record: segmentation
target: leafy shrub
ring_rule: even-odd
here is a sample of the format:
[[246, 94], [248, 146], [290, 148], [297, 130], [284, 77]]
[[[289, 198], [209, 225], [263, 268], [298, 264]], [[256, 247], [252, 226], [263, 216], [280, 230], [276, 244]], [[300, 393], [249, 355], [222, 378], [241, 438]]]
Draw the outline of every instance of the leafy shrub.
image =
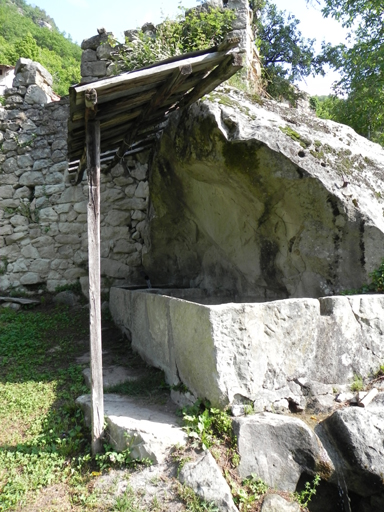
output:
[[175, 21], [167, 19], [157, 27], [155, 36], [150, 36], [140, 31], [137, 35], [137, 40], [125, 44], [117, 49], [115, 56], [118, 60], [122, 60], [124, 69], [129, 71], [144, 67], [155, 62], [198, 50], [205, 49], [218, 44], [224, 40], [225, 36], [232, 28], [232, 23], [235, 17], [234, 11], [228, 9], [210, 8], [206, 11], [194, 10], [187, 11], [185, 16], [179, 15]]

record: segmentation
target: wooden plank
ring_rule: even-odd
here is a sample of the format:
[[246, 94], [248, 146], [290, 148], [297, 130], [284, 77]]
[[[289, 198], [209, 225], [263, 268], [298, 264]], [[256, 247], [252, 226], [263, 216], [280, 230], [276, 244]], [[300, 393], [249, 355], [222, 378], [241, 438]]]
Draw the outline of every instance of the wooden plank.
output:
[[202, 97], [210, 92], [223, 82], [229, 78], [243, 67], [243, 60], [241, 54], [230, 54], [222, 64], [215, 69], [190, 92], [186, 94], [176, 107], [179, 109], [187, 107]]
[[358, 406], [362, 407], [366, 407], [376, 396], [378, 394], [378, 390], [377, 388], [373, 388], [360, 400], [358, 400]]
[[97, 95], [95, 90], [91, 89], [87, 94], [86, 98], [87, 113], [86, 111], [87, 126], [86, 135], [88, 188], [89, 192], [87, 213], [88, 229], [89, 280], [90, 335], [91, 375], [91, 390], [92, 396], [91, 400], [92, 408], [92, 439], [91, 446], [93, 455], [102, 452], [102, 439], [104, 431], [104, 410], [102, 364], [101, 319], [100, 261], [100, 127], [99, 122], [96, 118], [96, 111]]
[[192, 72], [192, 65], [188, 63], [189, 64], [184, 64], [177, 69], [175, 69], [169, 81], [166, 81], [156, 95], [153, 96], [151, 100], [141, 113], [135, 124], [135, 126], [127, 131], [123, 141], [114, 158], [109, 165], [110, 168], [117, 164], [120, 159], [124, 156], [125, 152], [129, 149], [131, 144], [134, 140], [142, 123], [149, 117], [152, 112], [156, 110], [161, 103], [167, 99]]
[[[140, 70], [122, 74], [114, 77], [97, 81], [92, 84], [93, 88], [101, 95], [106, 91], [113, 91], [113, 87], [123, 84], [127, 91], [131, 87], [147, 83], [152, 78], [163, 79], [180, 66], [180, 61], [164, 64], [160, 64], [150, 68]], [[216, 52], [201, 55], [197, 57], [183, 59], [183, 66], [191, 65], [193, 68], [202, 69], [197, 65], [208, 66], [212, 66], [217, 64], [229, 54], [226, 52]], [[89, 88], [89, 85], [77, 85], [72, 87], [76, 93], [76, 105], [83, 104], [85, 91]]]

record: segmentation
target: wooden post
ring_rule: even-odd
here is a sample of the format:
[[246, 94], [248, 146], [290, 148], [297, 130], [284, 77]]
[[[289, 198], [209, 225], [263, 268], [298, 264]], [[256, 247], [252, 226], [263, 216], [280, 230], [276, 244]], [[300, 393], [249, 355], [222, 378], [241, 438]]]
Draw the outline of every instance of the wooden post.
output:
[[104, 425], [104, 411], [102, 365], [101, 318], [100, 262], [100, 123], [96, 119], [97, 105], [97, 95], [95, 89], [88, 89], [85, 96], [86, 104], [86, 138], [88, 189], [88, 205], [87, 212], [88, 234], [89, 276], [90, 337], [91, 375], [92, 431], [92, 454], [100, 453], [102, 446], [102, 440]]

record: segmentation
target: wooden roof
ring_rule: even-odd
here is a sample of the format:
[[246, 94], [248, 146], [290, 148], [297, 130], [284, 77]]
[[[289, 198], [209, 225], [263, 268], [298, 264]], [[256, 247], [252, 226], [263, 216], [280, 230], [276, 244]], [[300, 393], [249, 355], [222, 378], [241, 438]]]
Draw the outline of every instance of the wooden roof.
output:
[[86, 149], [85, 92], [93, 88], [97, 95], [97, 111], [96, 118], [100, 121], [101, 143], [101, 165], [104, 172], [108, 171], [126, 155], [140, 151], [150, 146], [154, 141], [159, 130], [163, 127], [167, 117], [171, 112], [188, 106], [212, 90], [242, 67], [242, 56], [233, 50], [238, 45], [238, 39], [230, 39], [216, 47], [166, 60], [136, 71], [124, 73], [117, 76], [105, 78], [92, 83], [75, 85], [70, 88], [70, 116], [68, 126], [68, 144], [69, 172], [74, 174], [76, 184], [81, 181], [86, 165]]

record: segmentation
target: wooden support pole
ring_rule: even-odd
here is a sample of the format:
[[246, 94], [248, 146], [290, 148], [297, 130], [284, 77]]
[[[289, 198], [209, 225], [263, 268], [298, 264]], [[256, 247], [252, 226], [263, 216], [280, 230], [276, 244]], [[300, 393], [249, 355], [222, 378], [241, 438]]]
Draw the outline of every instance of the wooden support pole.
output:
[[88, 233], [89, 275], [90, 336], [91, 374], [92, 432], [92, 454], [100, 453], [102, 447], [102, 439], [104, 427], [104, 410], [102, 364], [101, 319], [100, 256], [100, 124], [96, 117], [96, 111], [97, 95], [95, 89], [90, 89], [86, 95], [86, 142], [88, 189], [88, 207], [87, 211]]

